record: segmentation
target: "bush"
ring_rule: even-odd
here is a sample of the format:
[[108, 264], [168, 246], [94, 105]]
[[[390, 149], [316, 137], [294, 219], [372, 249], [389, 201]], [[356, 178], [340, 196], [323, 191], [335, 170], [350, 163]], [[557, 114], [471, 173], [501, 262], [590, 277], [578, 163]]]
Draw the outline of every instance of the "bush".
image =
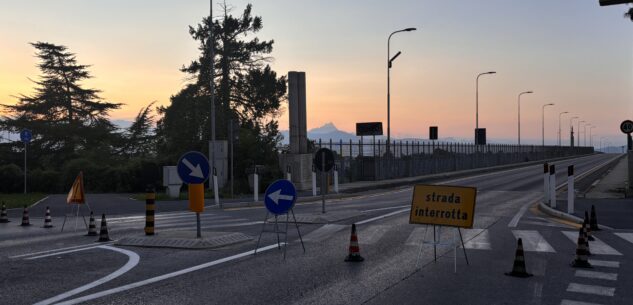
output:
[[65, 191], [61, 188], [60, 181], [60, 172], [52, 170], [36, 169], [27, 173], [28, 185], [28, 191], [31, 192], [54, 193], [58, 193]]
[[20, 192], [23, 188], [23, 180], [24, 178], [22, 169], [18, 166], [14, 164], [9, 164], [0, 166], [0, 191], [5, 193]]

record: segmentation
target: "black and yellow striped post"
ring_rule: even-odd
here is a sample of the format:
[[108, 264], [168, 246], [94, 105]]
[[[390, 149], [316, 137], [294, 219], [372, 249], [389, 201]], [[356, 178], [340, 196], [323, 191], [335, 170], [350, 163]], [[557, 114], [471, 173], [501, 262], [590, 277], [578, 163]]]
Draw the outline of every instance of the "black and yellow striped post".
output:
[[148, 235], [154, 235], [155, 215], [155, 192], [151, 191], [153, 192], [150, 192], [146, 193], [146, 215], [145, 234]]

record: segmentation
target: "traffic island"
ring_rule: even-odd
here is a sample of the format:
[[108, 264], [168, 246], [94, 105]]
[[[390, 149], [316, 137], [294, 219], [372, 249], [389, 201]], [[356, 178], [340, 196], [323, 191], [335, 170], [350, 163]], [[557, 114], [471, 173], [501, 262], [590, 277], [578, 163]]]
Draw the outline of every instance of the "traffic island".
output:
[[203, 238], [196, 238], [196, 231], [169, 231], [151, 236], [126, 237], [117, 241], [114, 245], [162, 248], [193, 249], [212, 249], [219, 248], [244, 242], [252, 241], [253, 237], [237, 232], [205, 232]]

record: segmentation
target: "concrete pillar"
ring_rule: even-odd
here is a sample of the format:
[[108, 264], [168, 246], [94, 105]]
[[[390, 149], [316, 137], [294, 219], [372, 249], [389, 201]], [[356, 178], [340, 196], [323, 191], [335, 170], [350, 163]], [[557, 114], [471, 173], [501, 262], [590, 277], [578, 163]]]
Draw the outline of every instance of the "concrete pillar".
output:
[[305, 72], [300, 72], [290, 71], [288, 74], [288, 92], [289, 114], [289, 132], [290, 154], [299, 154], [308, 153], [307, 144], [306, 103], [306, 83]]

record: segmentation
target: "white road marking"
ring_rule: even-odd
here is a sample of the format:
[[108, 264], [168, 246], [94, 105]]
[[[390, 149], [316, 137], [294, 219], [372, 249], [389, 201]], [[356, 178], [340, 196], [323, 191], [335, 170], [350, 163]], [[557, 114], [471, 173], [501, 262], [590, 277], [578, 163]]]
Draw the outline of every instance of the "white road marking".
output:
[[620, 262], [616, 261], [610, 261], [600, 260], [588, 259], [589, 263], [594, 266], [604, 267], [615, 268], [619, 268], [620, 266]]
[[560, 305], [603, 305], [601, 304], [595, 303], [591, 303], [578, 301], [568, 300], [565, 299], [561, 301]]
[[358, 225], [367, 223], [382, 219], [388, 217], [399, 214], [405, 212], [410, 211], [410, 208], [406, 208], [406, 209], [396, 211], [386, 214], [372, 218], [361, 221], [356, 223]]
[[338, 224], [326, 224], [304, 236], [303, 239], [304, 242], [310, 241], [314, 241], [316, 242], [321, 241], [325, 239], [335, 233], [349, 226]]
[[[235, 260], [252, 255], [256, 250], [252, 250], [231, 256], [205, 263], [177, 271], [154, 277], [144, 280], [121, 286], [107, 290], [87, 295], [77, 298], [65, 301], [57, 304], [62, 305], [67, 305], [76, 304], [100, 298], [104, 296], [110, 295], [136, 288], [185, 274], [199, 270]], [[277, 248], [278, 247], [277, 243], [257, 249], [258, 253]]]
[[524, 251], [537, 252], [550, 252], [554, 253], [556, 252], [552, 246], [548, 243], [538, 231], [530, 230], [511, 230], [516, 239], [522, 238]]
[[633, 233], [613, 233], [616, 235], [622, 238], [631, 243], [633, 243]]
[[467, 249], [490, 250], [491, 248], [490, 235], [488, 229], [472, 229], [473, 235], [477, 235], [475, 237], [464, 244], [464, 247]]
[[[594, 236], [594, 241], [589, 241], [589, 250], [591, 254], [610, 255], [622, 255], [622, 253], [611, 247]], [[561, 231], [566, 236], [573, 242], [576, 244], [578, 239], [578, 232], [570, 231]]]
[[618, 274], [616, 273], [609, 273], [592, 271], [584, 270], [577, 270], [576, 269], [575, 276], [595, 279], [606, 280], [617, 281]]
[[[414, 228], [414, 229], [410, 234], [405, 243], [405, 245], [410, 246], [419, 246], [421, 242], [422, 242], [424, 237], [425, 231], [427, 228], [426, 226], [422, 227], [419, 226]], [[431, 232], [431, 237], [432, 235], [432, 230]]]
[[93, 248], [95, 246], [94, 242], [89, 244], [79, 245], [70, 247], [60, 248], [42, 251], [36, 252], [27, 253], [19, 255], [12, 256], [8, 257], [11, 259], [37, 255], [46, 253], [62, 251], [72, 249], [87, 247]]
[[[155, 228], [160, 229], [177, 227], [188, 226], [195, 226], [196, 222], [194, 221], [185, 221], [179, 220], [181, 221], [172, 221], [163, 223], [159, 221], [155, 221]], [[200, 219], [202, 224], [216, 225], [225, 224], [238, 223], [243, 222], [249, 219], [238, 218], [233, 219], [211, 220]]]
[[572, 226], [564, 224], [554, 223], [538, 221], [523, 221], [522, 224], [527, 224], [541, 226], [552, 227], [561, 228], [565, 228], [570, 229], [568, 228], [573, 228]]
[[525, 213], [529, 207], [533, 204], [533, 201], [529, 201], [525, 204], [524, 204], [514, 217], [512, 219], [508, 225], [508, 227], [510, 227], [512, 228], [517, 226], [521, 218]]
[[388, 230], [391, 226], [379, 225], [374, 225], [366, 227], [360, 229], [358, 233], [358, 239], [360, 244], [364, 244], [368, 245], [370, 244], [374, 244], [380, 240]]
[[[26, 258], [26, 260], [33, 260], [41, 258], [59, 255], [70, 253], [78, 252], [81, 251], [88, 250], [100, 247], [103, 245], [96, 245], [94, 246], [77, 249], [64, 251], [51, 253], [43, 255], [41, 255], [33, 257]], [[112, 242], [108, 242], [108, 244], [114, 243]]]
[[605, 296], [614, 296], [615, 292], [615, 288], [611, 287], [600, 286], [594, 285], [587, 285], [575, 283], [570, 283], [568, 286], [567, 291], [572, 292], [590, 294]]
[[38, 302], [33, 305], [45, 305], [52, 304], [72, 296], [83, 292], [110, 281], [124, 274], [136, 266], [140, 260], [139, 255], [134, 252], [127, 250], [109, 246], [97, 246], [100, 248], [115, 251], [126, 255], [129, 257], [128, 261], [124, 266], [112, 273], [95, 281], [48, 299]]
[[364, 213], [376, 211], [388, 210], [402, 208], [409, 207], [411, 206], [409, 203], [408, 205], [404, 205], [389, 207], [380, 208], [365, 210], [361, 211]]

